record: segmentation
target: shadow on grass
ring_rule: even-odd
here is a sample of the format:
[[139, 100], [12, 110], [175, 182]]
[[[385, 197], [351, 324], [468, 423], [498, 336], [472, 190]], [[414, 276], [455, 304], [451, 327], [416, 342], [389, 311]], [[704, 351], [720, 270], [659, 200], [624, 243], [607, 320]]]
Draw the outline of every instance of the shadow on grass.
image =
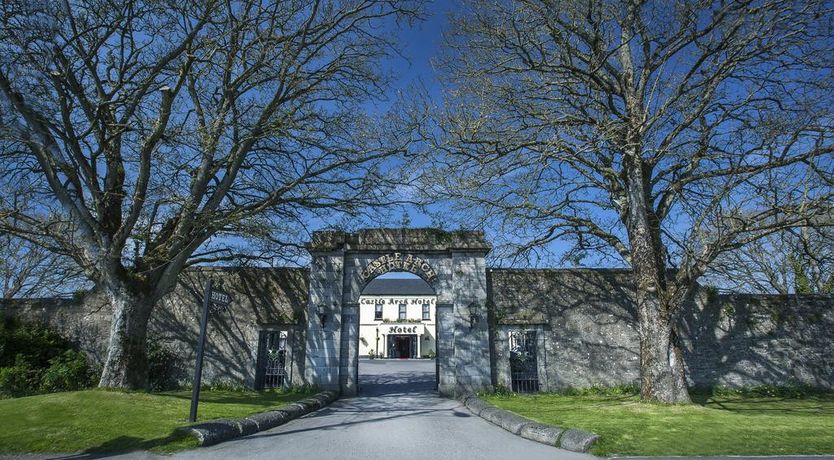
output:
[[[309, 397], [315, 394], [315, 392], [283, 393], [271, 393], [267, 392], [218, 395], [207, 392], [200, 392], [200, 403], [237, 404], [255, 405], [263, 407], [270, 407], [279, 404], [285, 404]], [[161, 395], [190, 401], [192, 393], [174, 392], [157, 393]]]
[[801, 415], [834, 413], [834, 397], [829, 393], [821, 393], [799, 397], [726, 396], [713, 394], [706, 392], [694, 392], [690, 394], [693, 403], [703, 407], [737, 413], [760, 413], [764, 415], [778, 413], [794, 414]]
[[107, 441], [99, 445], [87, 449], [80, 454], [62, 457], [64, 459], [89, 459], [102, 458], [118, 454], [123, 454], [138, 451], [151, 451], [157, 453], [168, 453], [180, 450], [189, 449], [198, 447], [196, 439], [184, 432], [175, 429], [168, 436], [151, 439], [146, 439], [130, 436], [120, 436]]

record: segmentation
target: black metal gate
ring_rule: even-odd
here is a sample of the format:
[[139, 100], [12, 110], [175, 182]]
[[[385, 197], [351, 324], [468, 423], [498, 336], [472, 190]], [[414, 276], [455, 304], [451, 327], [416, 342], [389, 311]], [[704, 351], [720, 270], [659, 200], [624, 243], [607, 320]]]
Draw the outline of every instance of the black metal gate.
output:
[[522, 393], [535, 392], [539, 391], [539, 385], [537, 355], [537, 336], [536, 331], [514, 331], [510, 333], [510, 361], [511, 381], [512, 391]]
[[265, 331], [262, 336], [262, 347], [263, 352], [261, 362], [261, 369], [262, 381], [261, 388], [278, 388], [287, 386], [289, 382], [287, 370], [287, 345], [288, 331]]

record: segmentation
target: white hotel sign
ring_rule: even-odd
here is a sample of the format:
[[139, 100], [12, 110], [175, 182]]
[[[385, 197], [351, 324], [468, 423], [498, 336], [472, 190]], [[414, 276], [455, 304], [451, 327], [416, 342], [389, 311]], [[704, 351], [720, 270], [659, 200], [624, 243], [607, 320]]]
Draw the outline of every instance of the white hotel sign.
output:
[[[387, 329], [385, 333], [390, 334], [413, 334], [422, 335], [425, 328], [423, 324], [418, 324], [395, 324], [387, 325]], [[384, 330], [385, 325], [379, 329]]]

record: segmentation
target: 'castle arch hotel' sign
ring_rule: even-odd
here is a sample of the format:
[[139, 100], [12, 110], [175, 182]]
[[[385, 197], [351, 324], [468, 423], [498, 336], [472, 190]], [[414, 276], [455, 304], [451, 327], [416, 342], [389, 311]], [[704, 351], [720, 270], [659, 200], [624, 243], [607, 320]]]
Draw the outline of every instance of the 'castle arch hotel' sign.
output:
[[388, 272], [397, 271], [402, 271], [409, 272], [421, 277], [426, 281], [431, 284], [437, 279], [437, 273], [431, 265], [425, 260], [420, 257], [410, 254], [404, 254], [397, 252], [381, 256], [371, 261], [360, 273], [360, 278], [364, 284], [378, 276]]

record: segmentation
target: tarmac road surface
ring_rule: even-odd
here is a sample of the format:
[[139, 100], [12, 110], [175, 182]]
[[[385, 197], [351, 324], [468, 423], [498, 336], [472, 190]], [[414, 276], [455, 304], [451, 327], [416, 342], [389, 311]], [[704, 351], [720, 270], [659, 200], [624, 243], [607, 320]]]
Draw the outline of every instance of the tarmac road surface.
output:
[[360, 396], [341, 399], [320, 410], [276, 428], [214, 446], [176, 454], [173, 458], [184, 459], [288, 458], [293, 459], [433, 459], [482, 459], [533, 460], [540, 459], [589, 460], [595, 457], [554, 448], [518, 437], [472, 414], [457, 401], [438, 397], [435, 391], [435, 364], [433, 360], [360, 360]]

